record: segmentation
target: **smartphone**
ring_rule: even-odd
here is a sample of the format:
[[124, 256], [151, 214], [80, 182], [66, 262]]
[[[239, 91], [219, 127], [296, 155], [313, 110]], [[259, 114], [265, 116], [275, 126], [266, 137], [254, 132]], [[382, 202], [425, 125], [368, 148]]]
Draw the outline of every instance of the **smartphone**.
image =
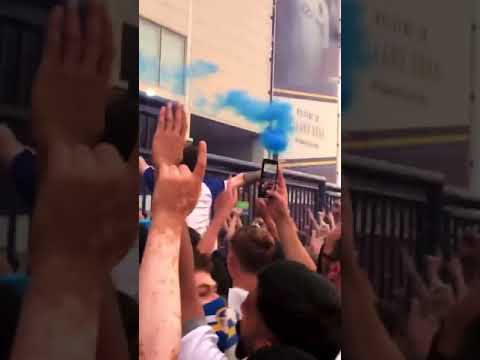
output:
[[258, 192], [258, 196], [261, 198], [268, 198], [268, 190], [275, 190], [277, 185], [278, 171], [278, 160], [264, 159], [262, 165], [261, 175], [259, 187]]

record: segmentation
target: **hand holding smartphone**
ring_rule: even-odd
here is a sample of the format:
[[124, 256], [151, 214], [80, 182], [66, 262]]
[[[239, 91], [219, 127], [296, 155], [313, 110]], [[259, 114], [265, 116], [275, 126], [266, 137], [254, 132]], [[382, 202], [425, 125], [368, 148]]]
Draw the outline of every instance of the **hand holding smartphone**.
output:
[[258, 196], [261, 198], [268, 198], [268, 191], [276, 190], [278, 175], [278, 160], [264, 159], [262, 165], [261, 175], [259, 187], [258, 192]]

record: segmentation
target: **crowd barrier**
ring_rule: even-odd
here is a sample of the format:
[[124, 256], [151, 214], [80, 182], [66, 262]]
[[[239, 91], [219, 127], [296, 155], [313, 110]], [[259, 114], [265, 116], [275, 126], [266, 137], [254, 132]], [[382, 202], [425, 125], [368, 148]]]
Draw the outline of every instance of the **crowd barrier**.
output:
[[343, 156], [342, 168], [349, 181], [352, 193], [352, 202], [354, 217], [354, 227], [360, 263], [367, 272], [378, 295], [385, 299], [393, 299], [402, 291], [408, 290], [410, 286], [401, 256], [402, 247], [408, 250], [414, 259], [418, 268], [424, 269], [424, 255], [434, 254], [439, 248], [447, 258], [454, 253], [458, 240], [467, 228], [478, 228], [480, 223], [480, 199], [476, 199], [467, 192], [452, 188], [446, 185], [444, 176], [440, 174], [392, 164], [387, 162], [368, 159], [352, 156]]

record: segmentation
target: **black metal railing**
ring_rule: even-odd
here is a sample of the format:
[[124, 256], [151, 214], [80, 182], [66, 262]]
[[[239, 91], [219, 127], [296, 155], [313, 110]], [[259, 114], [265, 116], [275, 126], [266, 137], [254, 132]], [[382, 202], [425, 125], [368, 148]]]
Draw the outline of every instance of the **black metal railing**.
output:
[[419, 269], [423, 269], [423, 259], [425, 255], [432, 254], [439, 248], [448, 257], [454, 250], [459, 237], [467, 227], [478, 227], [480, 223], [480, 199], [476, 199], [467, 192], [453, 189], [445, 186], [445, 179], [442, 174], [424, 171], [385, 162], [350, 156], [343, 156], [342, 168], [350, 183], [352, 194], [352, 203], [354, 215], [354, 227], [360, 264], [366, 270], [377, 293], [382, 298], [393, 299], [398, 290], [409, 289], [409, 284], [401, 257], [401, 248], [405, 247], [415, 260]]
[[[289, 203], [292, 216], [298, 226], [299, 230], [304, 231], [310, 227], [310, 223], [308, 213], [309, 209], [314, 212], [320, 211], [322, 205], [323, 189], [325, 189], [325, 178], [293, 171], [285, 170], [284, 173], [287, 183], [289, 195]], [[229, 158], [212, 154], [208, 154], [208, 162], [207, 175], [227, 180], [229, 176], [244, 172], [255, 171], [260, 170], [260, 165], [253, 163]], [[258, 195], [258, 188], [253, 184], [246, 187], [240, 188], [239, 199], [243, 201], [248, 201], [249, 205], [247, 221], [251, 221], [255, 216], [255, 201]], [[140, 188], [139, 208], [146, 213], [150, 211], [149, 203], [151, 195], [143, 183]], [[148, 160], [150, 153], [148, 150], [143, 149], [142, 153]]]

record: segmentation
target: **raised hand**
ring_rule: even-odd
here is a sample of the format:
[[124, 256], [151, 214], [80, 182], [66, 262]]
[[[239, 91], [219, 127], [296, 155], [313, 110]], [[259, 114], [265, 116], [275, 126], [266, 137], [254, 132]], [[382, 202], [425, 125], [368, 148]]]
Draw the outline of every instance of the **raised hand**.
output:
[[169, 103], [167, 107], [162, 107], [160, 111], [158, 122], [152, 145], [153, 156], [153, 160], [156, 167], [159, 168], [161, 163], [168, 165], [179, 165], [183, 158], [183, 151], [187, 129], [187, 125], [186, 114], [183, 105], [177, 105], [173, 110], [173, 104]]
[[405, 267], [405, 270], [407, 274], [413, 281], [414, 286], [420, 301], [424, 302], [428, 299], [430, 294], [428, 288], [422, 278], [418, 272], [414, 261], [412, 257], [409, 253], [407, 248], [401, 247], [400, 251], [402, 262]]
[[276, 222], [287, 217], [290, 217], [290, 213], [288, 203], [288, 191], [285, 179], [281, 168], [279, 168], [278, 171], [277, 185], [275, 190], [270, 190], [266, 192], [269, 196], [266, 201], [266, 210], [273, 219]]
[[309, 210], [308, 208], [308, 214], [314, 229], [317, 232], [318, 236], [326, 236], [329, 232], [331, 230], [330, 227], [324, 220], [325, 213], [321, 211], [319, 211], [318, 216], [318, 222], [314, 215], [310, 208]]
[[43, 57], [34, 81], [32, 97], [33, 124], [33, 135], [39, 147], [49, 146], [57, 138], [67, 143], [95, 145], [99, 140], [105, 128], [105, 113], [109, 92], [109, 84], [114, 54], [113, 45], [112, 25], [105, 6], [94, 0], [89, 0], [88, 5], [85, 32], [81, 31], [79, 11], [78, 7], [71, 5], [66, 7], [56, 6], [50, 14]]
[[221, 213], [224, 218], [226, 219], [233, 209], [238, 201], [238, 190], [234, 186], [230, 179], [227, 183], [226, 189], [219, 195], [215, 201], [214, 206], [215, 213]]
[[266, 199], [262, 198], [258, 198], [255, 203], [256, 207], [256, 214], [262, 218], [263, 219], [268, 231], [270, 235], [274, 240], [278, 240], [279, 238], [278, 231], [274, 221], [268, 209], [267, 203]]
[[342, 229], [341, 225], [338, 225], [331, 231], [325, 236], [324, 241], [325, 247], [324, 252], [329, 255], [332, 255], [335, 251], [340, 240], [342, 235]]
[[419, 359], [424, 359], [428, 356], [432, 343], [433, 338], [439, 328], [439, 321], [434, 317], [425, 313], [422, 308], [422, 305], [418, 299], [413, 299], [407, 323], [407, 339], [412, 358]]
[[42, 176], [38, 198], [33, 216], [31, 252], [33, 271], [50, 263], [79, 264], [93, 268], [97, 267], [109, 271], [122, 259], [134, 241], [137, 222], [135, 210], [137, 205], [134, 194], [138, 187], [136, 156], [128, 164], [123, 161], [114, 147], [106, 144], [101, 144], [92, 149], [82, 145], [68, 145], [56, 143], [50, 146], [46, 168]]
[[457, 301], [460, 301], [467, 296], [468, 292], [468, 287], [467, 287], [463, 271], [462, 265], [458, 257], [452, 257], [447, 264], [447, 268], [453, 279], [453, 283], [456, 291]]
[[325, 237], [317, 233], [317, 230], [313, 229], [311, 235], [310, 240], [308, 246], [308, 248], [312, 254], [314, 254], [316, 258], [318, 256], [325, 241]]
[[207, 165], [207, 147], [206, 143], [202, 141], [199, 145], [197, 162], [193, 174], [186, 165], [168, 165], [164, 163], [160, 163], [159, 172], [156, 182], [155, 190], [153, 195], [152, 210], [153, 222], [157, 220], [161, 221], [162, 215], [174, 216], [183, 219], [194, 209], [200, 195], [201, 186], [205, 173]]
[[443, 265], [443, 260], [442, 256], [434, 256], [428, 255], [430, 256], [425, 256], [425, 260], [426, 264], [428, 280], [430, 284], [430, 286], [437, 286], [442, 284], [443, 283], [440, 279], [440, 271]]

